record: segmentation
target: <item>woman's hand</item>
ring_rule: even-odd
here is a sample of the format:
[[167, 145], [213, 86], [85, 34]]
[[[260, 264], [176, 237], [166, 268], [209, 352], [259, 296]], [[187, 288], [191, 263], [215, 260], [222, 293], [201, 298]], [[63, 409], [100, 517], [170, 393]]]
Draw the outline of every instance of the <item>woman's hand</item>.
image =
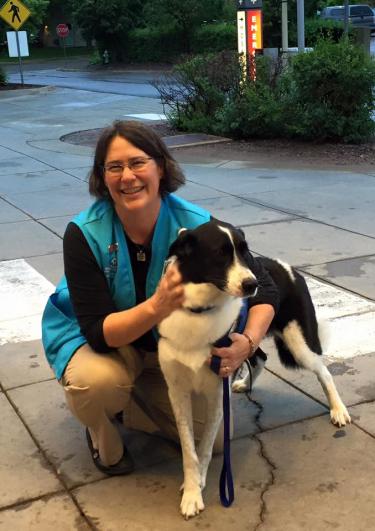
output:
[[[228, 336], [232, 340], [232, 344], [228, 347], [218, 348], [214, 347], [211, 352], [211, 355], [216, 355], [220, 357], [221, 361], [219, 375], [222, 377], [227, 377], [233, 374], [249, 356], [251, 352], [250, 353], [249, 341], [244, 335], [237, 333], [233, 333]], [[211, 365], [211, 357], [210, 357], [207, 362]]]
[[184, 301], [184, 290], [182, 282], [182, 277], [175, 264], [171, 264], [168, 268], [165, 274], [160, 281], [158, 287], [153, 296], [149, 299], [156, 316], [158, 317], [158, 321], [162, 320], [175, 310], [181, 307]]

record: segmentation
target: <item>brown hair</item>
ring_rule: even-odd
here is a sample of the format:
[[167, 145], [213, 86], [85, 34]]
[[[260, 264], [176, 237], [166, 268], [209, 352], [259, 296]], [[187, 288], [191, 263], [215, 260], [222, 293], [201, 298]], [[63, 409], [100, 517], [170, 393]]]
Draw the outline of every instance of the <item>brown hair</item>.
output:
[[153, 158], [161, 169], [163, 177], [160, 182], [160, 186], [159, 190], [162, 197], [176, 190], [185, 183], [185, 177], [181, 169], [158, 134], [151, 128], [140, 122], [134, 121], [122, 121], [118, 120], [108, 127], [103, 130], [97, 142], [93, 166], [89, 175], [89, 190], [90, 194], [98, 198], [111, 198], [104, 181], [103, 167], [111, 141], [118, 135]]

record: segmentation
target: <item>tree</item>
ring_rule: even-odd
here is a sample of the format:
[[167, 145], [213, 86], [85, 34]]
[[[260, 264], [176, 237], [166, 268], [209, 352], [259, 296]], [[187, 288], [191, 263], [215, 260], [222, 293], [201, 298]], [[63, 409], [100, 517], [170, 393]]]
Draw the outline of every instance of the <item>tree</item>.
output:
[[201, 24], [223, 19], [224, 15], [224, 0], [211, 0], [203, 2], [200, 0], [151, 0], [146, 4], [144, 12], [145, 14], [144, 19], [150, 24], [157, 26], [169, 25], [174, 26], [178, 29], [186, 52], [190, 52], [191, 48], [192, 34]]
[[[29, 35], [29, 41], [30, 39], [30, 35], [37, 35], [41, 27], [44, 23], [49, 6], [51, 0], [23, 0], [23, 2], [28, 9], [31, 13], [30, 17], [22, 27], [21, 30], [27, 31]], [[5, 40], [5, 31], [12, 31], [11, 27], [1, 20], [0, 23], [0, 40]], [[4, 36], [1, 35], [2, 32]]]
[[[264, 47], [281, 47], [281, 4], [280, 0], [264, 0], [263, 5], [263, 21]], [[288, 8], [289, 34], [292, 41], [296, 35], [296, 26], [297, 0], [288, 0]], [[316, 16], [315, 15], [319, 5], [319, 2], [324, 0], [305, 0], [305, 18]]]
[[136, 26], [140, 19], [142, 7], [140, 0], [73, 0], [73, 16], [82, 30], [85, 38], [89, 41], [95, 39], [100, 55], [106, 50], [110, 53], [112, 57], [119, 61], [125, 60], [126, 54], [126, 46], [128, 31]]

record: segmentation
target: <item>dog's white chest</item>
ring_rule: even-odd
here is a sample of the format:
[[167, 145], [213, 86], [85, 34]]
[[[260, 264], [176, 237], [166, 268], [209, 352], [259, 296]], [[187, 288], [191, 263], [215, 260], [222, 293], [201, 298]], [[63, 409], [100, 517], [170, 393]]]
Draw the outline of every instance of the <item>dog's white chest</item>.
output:
[[160, 362], [167, 361], [178, 361], [196, 372], [202, 367], [208, 358], [213, 344], [228, 332], [238, 316], [241, 306], [241, 299], [230, 299], [227, 303], [220, 307], [203, 313], [194, 313], [184, 309], [175, 311], [159, 325], [159, 331], [161, 338], [159, 345], [159, 354]]

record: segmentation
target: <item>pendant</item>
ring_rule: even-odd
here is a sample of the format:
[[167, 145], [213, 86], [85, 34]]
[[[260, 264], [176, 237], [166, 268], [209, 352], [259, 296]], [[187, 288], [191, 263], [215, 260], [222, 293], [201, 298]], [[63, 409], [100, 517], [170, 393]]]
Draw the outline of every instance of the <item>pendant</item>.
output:
[[137, 255], [137, 261], [141, 262], [145, 262], [146, 260], [146, 255], [144, 250], [143, 249], [139, 249], [137, 252], [136, 257]]

